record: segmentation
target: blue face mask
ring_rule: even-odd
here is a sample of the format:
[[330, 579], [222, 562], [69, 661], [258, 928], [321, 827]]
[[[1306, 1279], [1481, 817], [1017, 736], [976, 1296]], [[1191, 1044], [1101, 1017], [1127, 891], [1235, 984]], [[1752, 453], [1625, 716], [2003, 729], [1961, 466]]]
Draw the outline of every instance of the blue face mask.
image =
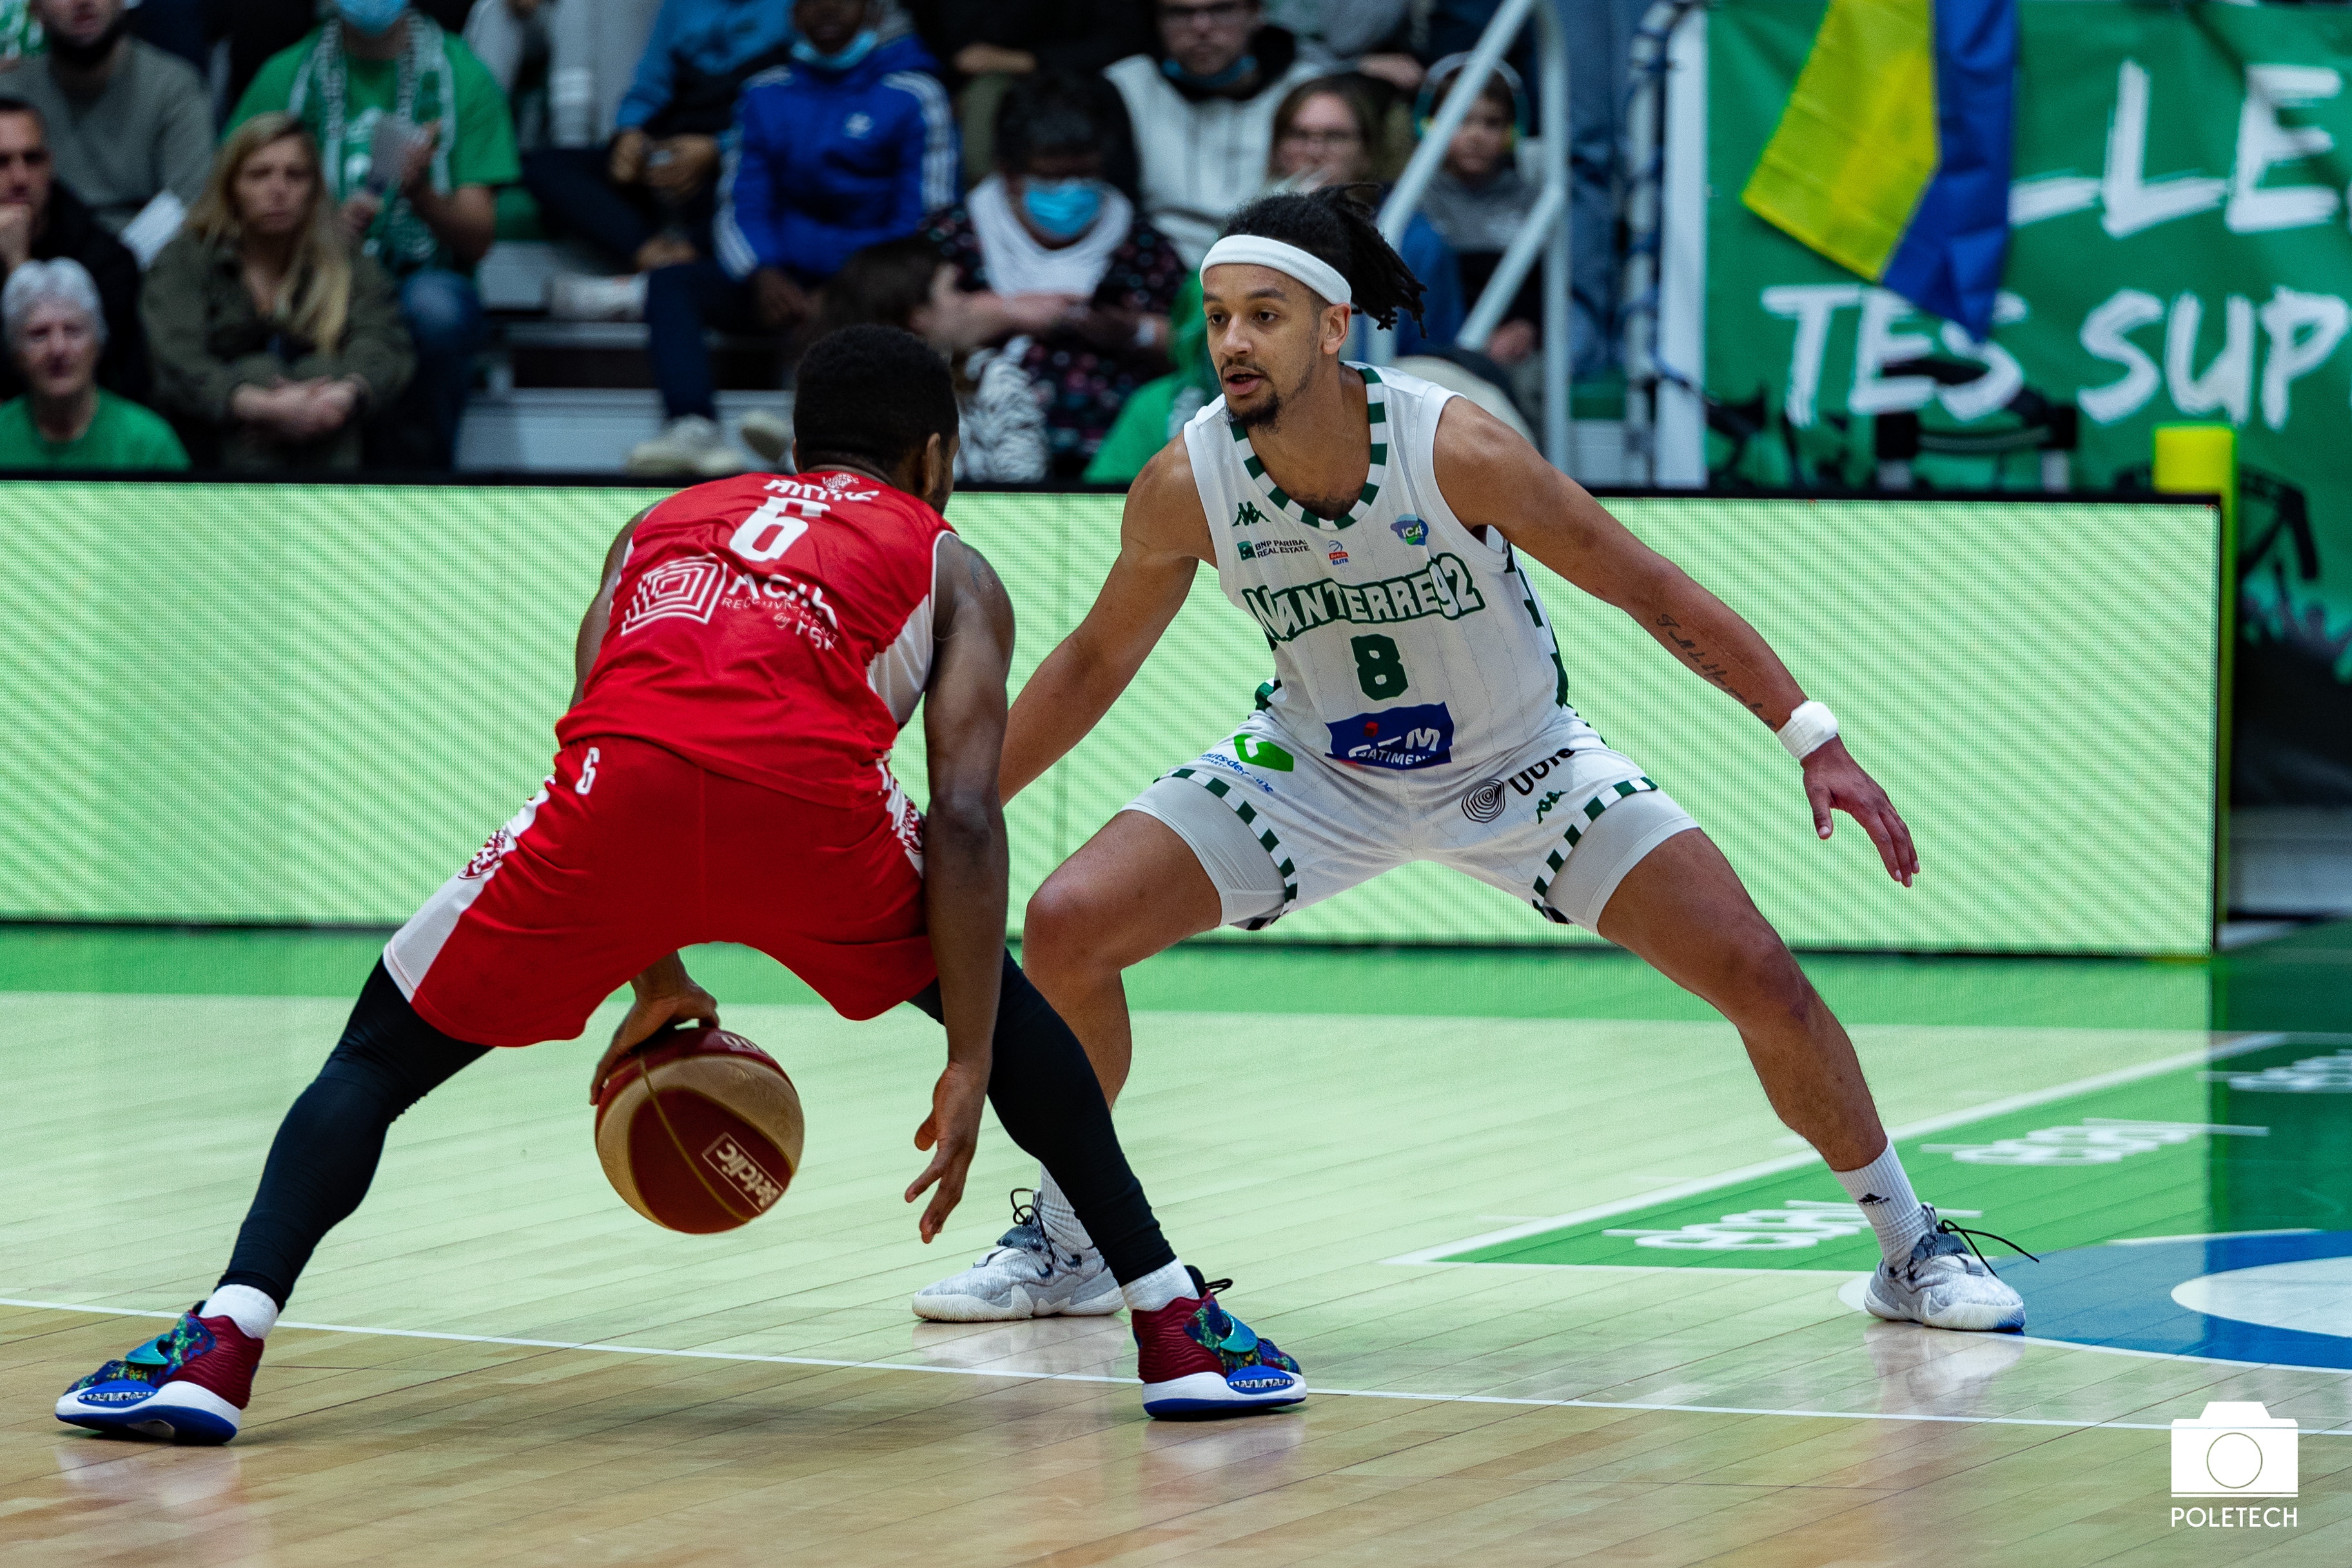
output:
[[1099, 180], [1078, 177], [1047, 182], [1032, 178], [1024, 180], [1024, 206], [1030, 220], [1045, 235], [1055, 239], [1073, 239], [1091, 227], [1104, 205], [1104, 185]]
[[1187, 70], [1172, 57], [1161, 60], [1161, 71], [1170, 80], [1206, 90], [1217, 90], [1234, 86], [1257, 68], [1255, 55], [1246, 53], [1222, 70], [1208, 76], [1197, 76]]
[[860, 30], [842, 49], [831, 55], [823, 54], [805, 37], [795, 38], [789, 51], [794, 59], [805, 65], [826, 70], [846, 70], [863, 60], [877, 46], [878, 39], [875, 29], [866, 28]]
[[409, 8], [408, 0], [334, 0], [334, 10], [342, 20], [358, 32], [373, 37], [388, 32]]

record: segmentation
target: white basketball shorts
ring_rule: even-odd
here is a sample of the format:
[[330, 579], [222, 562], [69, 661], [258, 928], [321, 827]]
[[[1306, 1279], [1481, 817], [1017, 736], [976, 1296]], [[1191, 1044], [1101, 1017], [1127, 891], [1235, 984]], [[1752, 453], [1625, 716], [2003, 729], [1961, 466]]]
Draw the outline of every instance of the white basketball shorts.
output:
[[1163, 822], [1191, 847], [1220, 892], [1223, 922], [1253, 930], [1406, 863], [1426, 860], [1452, 867], [1531, 904], [1545, 918], [1597, 930], [1601, 912], [1625, 874], [1661, 842], [1698, 825], [1627, 757], [1606, 747], [1587, 725], [1570, 715], [1482, 774], [1448, 767], [1443, 778], [1344, 763], [1307, 750], [1262, 711], [1250, 717], [1233, 736], [1152, 784], [1127, 807]]

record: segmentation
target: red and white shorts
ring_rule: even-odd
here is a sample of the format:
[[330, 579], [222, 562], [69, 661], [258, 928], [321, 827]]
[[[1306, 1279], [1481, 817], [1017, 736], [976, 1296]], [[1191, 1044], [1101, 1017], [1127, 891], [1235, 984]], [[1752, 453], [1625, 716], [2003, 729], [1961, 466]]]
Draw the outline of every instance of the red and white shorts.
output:
[[696, 942], [733, 942], [758, 948], [792, 970], [847, 1018], [869, 1018], [918, 994], [937, 975], [924, 914], [919, 815], [897, 788], [854, 808], [822, 805], [712, 773], [648, 742], [612, 736], [577, 740], [558, 753], [553, 776], [389, 942], [385, 967], [420, 1015], [452, 1038], [492, 1047], [576, 1037], [597, 1005], [656, 959]]

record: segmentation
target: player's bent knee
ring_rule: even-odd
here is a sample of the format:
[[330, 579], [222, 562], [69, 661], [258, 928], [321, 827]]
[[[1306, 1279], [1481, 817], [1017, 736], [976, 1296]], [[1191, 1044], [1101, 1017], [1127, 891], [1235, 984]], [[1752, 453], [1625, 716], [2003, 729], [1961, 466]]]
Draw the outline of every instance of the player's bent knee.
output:
[[1032, 973], [1058, 973], [1097, 965], [1115, 958], [1102, 939], [1114, 928], [1118, 916], [1106, 901], [1097, 897], [1085, 878], [1055, 872], [1033, 894], [1024, 910], [1023, 963]]

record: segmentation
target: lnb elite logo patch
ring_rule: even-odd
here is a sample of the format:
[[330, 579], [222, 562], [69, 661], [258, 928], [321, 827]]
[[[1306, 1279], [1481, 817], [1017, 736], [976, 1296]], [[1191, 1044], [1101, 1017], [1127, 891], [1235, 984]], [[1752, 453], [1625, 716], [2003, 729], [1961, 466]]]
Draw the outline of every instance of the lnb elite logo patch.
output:
[[2174, 1499], [2231, 1500], [2219, 1506], [2173, 1507], [2174, 1527], [2226, 1528], [2296, 1527], [2295, 1509], [2253, 1505], [2231, 1506], [2238, 1500], [2294, 1499], [2299, 1495], [2298, 1425], [2293, 1418], [2272, 1418], [2260, 1402], [2209, 1402], [2199, 1417], [2171, 1422], [2171, 1489]]

